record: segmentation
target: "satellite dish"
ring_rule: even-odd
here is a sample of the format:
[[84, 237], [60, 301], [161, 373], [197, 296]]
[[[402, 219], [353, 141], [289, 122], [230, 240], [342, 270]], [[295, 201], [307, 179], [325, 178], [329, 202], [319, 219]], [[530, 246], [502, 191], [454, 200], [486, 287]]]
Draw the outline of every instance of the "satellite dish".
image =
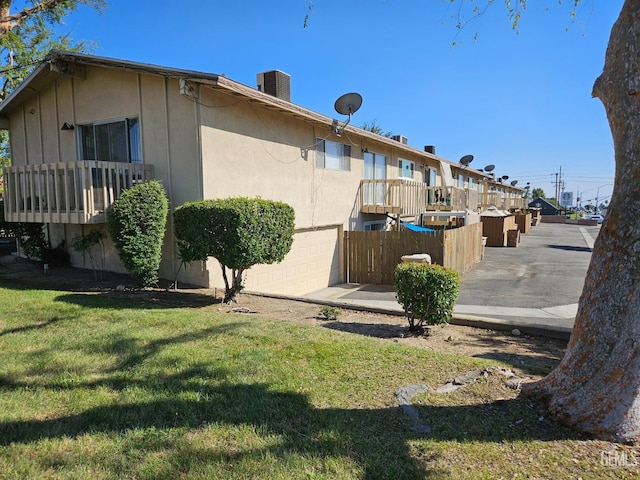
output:
[[466, 167], [472, 162], [474, 158], [473, 155], [465, 155], [460, 159], [459, 163]]
[[356, 112], [362, 105], [362, 97], [359, 93], [351, 92], [343, 95], [336, 100], [334, 107], [337, 112], [342, 115], [348, 115], [347, 121], [341, 126], [337, 125], [334, 132], [339, 136], [349, 123], [351, 119], [352, 114]]
[[510, 182], [511, 186], [516, 186], [516, 185], [518, 182], [518, 180], [514, 180]]
[[508, 175], [504, 175], [500, 178], [502, 178], [502, 180], [508, 180], [509, 178], [509, 176]]
[[352, 93], [348, 93], [343, 95], [336, 100], [334, 107], [337, 112], [342, 115], [348, 115], [350, 116], [354, 113], [361, 107], [363, 99], [360, 94], [354, 92]]
[[495, 169], [495, 165], [490, 164], [490, 165], [485, 166], [484, 171], [487, 172], [491, 172]]

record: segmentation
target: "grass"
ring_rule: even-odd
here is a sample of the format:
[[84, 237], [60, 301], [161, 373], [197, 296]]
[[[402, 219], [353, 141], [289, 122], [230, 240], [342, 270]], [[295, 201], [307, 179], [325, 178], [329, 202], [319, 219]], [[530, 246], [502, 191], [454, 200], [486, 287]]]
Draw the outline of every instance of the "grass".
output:
[[397, 405], [395, 393], [400, 387], [415, 384], [440, 385], [455, 376], [496, 363], [483, 359], [441, 354], [311, 326], [307, 327], [251, 316], [224, 313], [215, 308], [190, 305], [188, 294], [181, 298], [181, 309], [151, 301], [142, 294], [133, 299], [111, 294], [89, 294], [27, 289], [0, 283], [0, 478], [129, 479], [273, 479], [564, 478], [636, 478], [640, 469], [629, 465], [625, 468], [603, 465], [601, 454], [615, 447], [627, 453], [631, 464], [634, 452], [617, 445], [586, 439], [544, 417], [544, 409], [505, 387], [501, 379], [491, 374], [471, 386], [446, 395], [427, 392], [415, 398], [421, 424], [429, 424], [431, 432], [419, 433]]

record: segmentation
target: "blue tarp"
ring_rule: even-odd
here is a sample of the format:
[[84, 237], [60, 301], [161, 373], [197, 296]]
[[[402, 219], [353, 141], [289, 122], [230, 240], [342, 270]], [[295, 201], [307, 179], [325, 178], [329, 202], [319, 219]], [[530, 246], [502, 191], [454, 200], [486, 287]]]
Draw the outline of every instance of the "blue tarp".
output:
[[435, 232], [436, 230], [431, 228], [425, 227], [420, 226], [409, 223], [402, 222], [403, 225], [409, 230], [417, 232]]
[[414, 224], [405, 222], [394, 217], [388, 214], [387, 213], [387, 217], [397, 222], [399, 221], [400, 225], [404, 225], [408, 230], [418, 232], [436, 232], [437, 230], [431, 228], [419, 226]]

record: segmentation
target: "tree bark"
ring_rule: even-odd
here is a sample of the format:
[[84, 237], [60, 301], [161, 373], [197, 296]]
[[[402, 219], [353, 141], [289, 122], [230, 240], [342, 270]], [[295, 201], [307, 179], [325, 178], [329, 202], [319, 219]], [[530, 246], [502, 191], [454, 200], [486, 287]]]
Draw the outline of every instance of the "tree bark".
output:
[[603, 72], [594, 84], [593, 95], [601, 100], [605, 108], [614, 141], [616, 169], [614, 189], [607, 215], [595, 244], [579, 305], [575, 323], [566, 354], [557, 368], [541, 381], [523, 385], [523, 392], [548, 400], [551, 411], [565, 423], [602, 439], [629, 443], [640, 440], [640, 1], [626, 0], [611, 33]]

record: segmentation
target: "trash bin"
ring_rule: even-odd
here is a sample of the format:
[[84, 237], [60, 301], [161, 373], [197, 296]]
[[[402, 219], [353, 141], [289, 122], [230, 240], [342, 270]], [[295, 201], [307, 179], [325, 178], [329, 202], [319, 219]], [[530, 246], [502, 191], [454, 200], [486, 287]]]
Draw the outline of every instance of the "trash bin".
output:
[[508, 230], [507, 235], [507, 246], [510, 247], [517, 247], [520, 240], [520, 232], [517, 228], [512, 230]]

